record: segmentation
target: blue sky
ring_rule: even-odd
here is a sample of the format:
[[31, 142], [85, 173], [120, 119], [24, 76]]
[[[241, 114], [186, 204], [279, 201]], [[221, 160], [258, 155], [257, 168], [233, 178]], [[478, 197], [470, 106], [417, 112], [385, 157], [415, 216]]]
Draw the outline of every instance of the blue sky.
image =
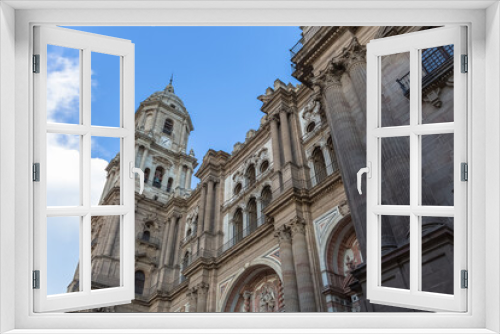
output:
[[[238, 141], [244, 141], [246, 132], [251, 128], [257, 129], [262, 115], [260, 110], [261, 102], [256, 99], [278, 78], [285, 82], [299, 83], [291, 76], [290, 57], [289, 49], [300, 39], [300, 29], [296, 27], [70, 27], [74, 29], [131, 40], [135, 44], [136, 56], [136, 106], [154, 92], [164, 89], [173, 73], [175, 92], [183, 101], [191, 116], [195, 130], [191, 133], [188, 149], [193, 148], [199, 162], [209, 148], [231, 152], [234, 144]], [[116, 110], [115, 103], [118, 92], [114, 83], [117, 79], [119, 66], [113, 56], [93, 54], [92, 65], [94, 88], [92, 110], [99, 115], [99, 125], [111, 125], [112, 121], [106, 120], [107, 116], [116, 119], [110, 111]], [[198, 180], [193, 177], [193, 187]]]
[[[135, 45], [136, 66], [135, 100], [137, 109], [139, 103], [156, 91], [165, 89], [173, 72], [175, 92], [183, 101], [191, 116], [195, 129], [191, 134], [187, 150], [193, 148], [199, 163], [208, 149], [222, 150], [231, 153], [234, 143], [244, 141], [246, 132], [250, 129], [257, 129], [263, 114], [260, 110], [261, 102], [256, 99], [278, 78], [285, 82], [298, 83], [291, 75], [289, 50], [300, 38], [300, 29], [296, 27], [69, 27], [73, 29], [131, 40]], [[77, 123], [79, 98], [78, 51], [50, 46], [48, 50], [48, 121]], [[48, 205], [77, 205], [79, 201], [79, 170], [78, 156], [79, 144], [77, 136], [51, 135], [48, 139], [48, 188], [47, 195]], [[61, 219], [50, 218], [48, 230], [48, 294], [64, 293], [73, 276], [78, 260], [78, 222], [75, 218]], [[92, 53], [92, 125], [117, 126], [119, 65], [118, 57]], [[91, 156], [92, 202], [97, 203], [104, 185], [106, 174], [104, 168], [119, 150], [119, 140], [112, 138], [93, 138]], [[199, 181], [193, 176], [193, 186]], [[69, 251], [68, 244], [76, 245]]]

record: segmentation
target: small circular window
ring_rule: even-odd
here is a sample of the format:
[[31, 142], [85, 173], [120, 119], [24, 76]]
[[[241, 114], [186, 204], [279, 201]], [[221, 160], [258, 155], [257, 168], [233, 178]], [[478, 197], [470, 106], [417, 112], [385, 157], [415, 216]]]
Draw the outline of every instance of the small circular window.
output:
[[312, 123], [309, 123], [306, 129], [306, 130], [309, 134], [311, 132], [315, 129], [316, 125], [315, 122], [310, 122]]
[[263, 173], [269, 168], [269, 163], [266, 159], [264, 162], [263, 161], [260, 167], [260, 172]]
[[242, 185], [243, 184], [239, 183], [235, 186], [234, 191], [234, 195], [238, 195], [241, 191], [242, 189]]

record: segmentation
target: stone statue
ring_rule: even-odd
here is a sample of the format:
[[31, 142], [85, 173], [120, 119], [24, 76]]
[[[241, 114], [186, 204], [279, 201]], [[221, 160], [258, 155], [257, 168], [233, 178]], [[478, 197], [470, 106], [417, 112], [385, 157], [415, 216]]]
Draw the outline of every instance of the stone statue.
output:
[[274, 292], [265, 287], [262, 290], [260, 298], [259, 311], [262, 312], [273, 312], [275, 307], [275, 299]]

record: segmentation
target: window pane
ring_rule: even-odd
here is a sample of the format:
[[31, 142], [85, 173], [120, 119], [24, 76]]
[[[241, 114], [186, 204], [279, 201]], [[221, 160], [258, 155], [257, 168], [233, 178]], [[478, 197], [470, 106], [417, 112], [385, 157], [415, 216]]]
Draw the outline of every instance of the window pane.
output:
[[91, 158], [91, 205], [120, 205], [121, 201], [120, 191], [121, 187], [120, 168], [120, 148], [121, 138], [102, 137], [92, 136]]
[[120, 73], [120, 56], [109, 55], [95, 52], [92, 52], [91, 57], [92, 76], [91, 103], [91, 124], [100, 126], [120, 127], [120, 86], [121, 82]]
[[[81, 205], [80, 190], [80, 173], [81, 168], [80, 151], [80, 136], [76, 135], [56, 134], [48, 133], [47, 136], [47, 206], [77, 206]], [[40, 172], [43, 174], [43, 170]]]
[[79, 276], [80, 240], [80, 217], [47, 217], [47, 294], [49, 295], [80, 291]]
[[409, 52], [388, 55], [381, 57], [381, 127], [409, 125], [410, 105], [409, 106], [410, 86], [410, 57]]
[[393, 137], [391, 138], [381, 138], [381, 198], [381, 204], [386, 205], [409, 205], [410, 184], [409, 175], [409, 157], [410, 148], [409, 137]]
[[453, 45], [445, 45], [447, 46], [435, 47], [421, 50], [422, 64], [422, 124], [430, 123], [453, 122], [454, 118], [454, 103], [454, 89], [453, 85], [454, 69], [454, 49]]
[[[410, 216], [381, 216], [381, 286], [403, 289], [409, 289], [410, 271], [410, 241], [409, 243], [410, 220]], [[398, 234], [406, 234], [406, 241], [396, 246], [393, 233], [397, 230], [403, 231]]]
[[47, 121], [53, 123], [59, 123], [80, 124], [80, 97], [81, 93], [80, 84], [80, 50], [59, 46], [47, 45]]
[[93, 290], [120, 286], [120, 236], [121, 232], [120, 227], [120, 216], [94, 216], [91, 221], [92, 241], [91, 247], [92, 251], [92, 282], [91, 286]]
[[454, 169], [453, 158], [454, 134], [440, 134], [438, 135], [427, 135], [421, 137], [422, 145], [422, 205], [449, 206], [454, 206]]
[[422, 217], [422, 291], [449, 294], [454, 294], [453, 282], [454, 280], [454, 219], [445, 217]]

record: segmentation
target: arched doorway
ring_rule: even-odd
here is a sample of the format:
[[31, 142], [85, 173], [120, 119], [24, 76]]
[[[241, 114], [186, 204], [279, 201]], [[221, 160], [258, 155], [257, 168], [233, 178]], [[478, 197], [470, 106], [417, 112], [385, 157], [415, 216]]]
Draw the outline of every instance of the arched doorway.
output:
[[327, 299], [327, 309], [332, 312], [350, 312], [359, 310], [359, 306], [351, 300], [358, 300], [351, 297], [357, 293], [351, 290], [350, 285], [357, 280], [351, 273], [354, 269], [363, 263], [362, 255], [360, 250], [353, 223], [350, 216], [346, 216], [337, 223], [329, 235], [324, 256], [325, 260], [327, 276], [327, 282], [323, 282], [325, 286], [330, 287], [323, 292]]
[[284, 304], [282, 284], [281, 280], [277, 272], [272, 268], [263, 264], [259, 264], [248, 268], [242, 273], [233, 285], [231, 291], [228, 292], [227, 299], [221, 310], [224, 312], [258, 312], [262, 313], [277, 312], [282, 312], [284, 309]]

